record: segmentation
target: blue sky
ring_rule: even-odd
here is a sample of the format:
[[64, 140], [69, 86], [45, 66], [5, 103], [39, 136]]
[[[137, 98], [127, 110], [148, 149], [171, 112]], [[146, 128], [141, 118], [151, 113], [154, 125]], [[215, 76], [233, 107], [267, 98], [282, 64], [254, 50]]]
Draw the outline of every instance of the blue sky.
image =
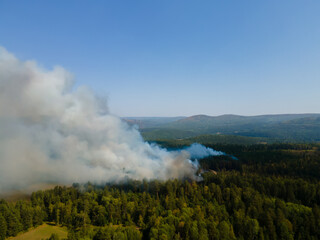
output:
[[293, 0], [281, 1], [231, 1], [192, 1], [158, 0], [134, 1], [130, 0], [98, 1], [34, 1], [0, 0], [0, 45], [23, 60], [33, 59], [46, 68], [50, 69], [58, 64], [74, 74], [77, 85], [87, 85], [100, 95], [107, 96], [111, 113], [121, 116], [188, 116], [198, 114], [216, 115], [227, 114], [253, 115], [266, 114], [320, 112], [320, 1], [297, 1]]

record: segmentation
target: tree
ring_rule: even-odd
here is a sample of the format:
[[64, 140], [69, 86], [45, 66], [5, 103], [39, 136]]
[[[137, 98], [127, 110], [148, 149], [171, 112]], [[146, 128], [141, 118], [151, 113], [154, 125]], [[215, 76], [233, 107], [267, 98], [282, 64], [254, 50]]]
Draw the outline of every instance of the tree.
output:
[[226, 240], [235, 239], [235, 238], [232, 226], [227, 223], [226, 221], [223, 221], [219, 223], [218, 227], [220, 235], [220, 239], [222, 240]]
[[215, 240], [220, 238], [219, 230], [217, 228], [217, 223], [214, 222], [211, 216], [208, 220], [207, 226], [209, 238], [211, 240]]
[[5, 219], [0, 213], [0, 240], [4, 240], [6, 238], [7, 230], [7, 224]]
[[22, 229], [21, 223], [19, 221], [16, 215], [12, 212], [11, 212], [8, 217], [7, 220], [7, 236], [16, 236]]
[[54, 233], [53, 232], [48, 240], [59, 240], [60, 239], [58, 234]]
[[33, 226], [33, 220], [32, 222], [33, 216], [33, 211], [32, 207], [28, 204], [24, 202], [21, 202], [20, 209], [20, 213], [21, 221], [23, 228], [24, 231], [28, 230], [29, 228]]
[[125, 231], [128, 239], [131, 240], [141, 240], [142, 238], [142, 233], [141, 235], [140, 231], [133, 227], [128, 227], [124, 229], [126, 230]]
[[245, 230], [246, 234], [246, 239], [256, 239], [258, 235], [259, 231], [259, 223], [256, 219], [252, 219], [248, 218], [247, 220], [246, 218], [246, 232]]
[[99, 226], [104, 226], [106, 223], [106, 210], [104, 206], [98, 206], [98, 205], [94, 207], [92, 215], [92, 221], [94, 225]]
[[190, 239], [195, 240], [199, 239], [199, 236], [198, 225], [196, 221], [193, 221], [192, 226], [191, 224], [190, 235]]

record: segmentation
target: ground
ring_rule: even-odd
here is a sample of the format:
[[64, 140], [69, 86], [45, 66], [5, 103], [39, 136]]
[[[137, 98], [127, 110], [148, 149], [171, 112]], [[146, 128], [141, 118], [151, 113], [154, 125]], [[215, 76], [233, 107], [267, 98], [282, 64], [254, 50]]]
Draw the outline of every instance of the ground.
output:
[[67, 237], [67, 230], [66, 228], [48, 224], [44, 224], [27, 232], [20, 234], [19, 235], [15, 237], [9, 238], [11, 240], [37, 240], [46, 239], [50, 237], [52, 233], [55, 233], [59, 235], [60, 239], [68, 238]]

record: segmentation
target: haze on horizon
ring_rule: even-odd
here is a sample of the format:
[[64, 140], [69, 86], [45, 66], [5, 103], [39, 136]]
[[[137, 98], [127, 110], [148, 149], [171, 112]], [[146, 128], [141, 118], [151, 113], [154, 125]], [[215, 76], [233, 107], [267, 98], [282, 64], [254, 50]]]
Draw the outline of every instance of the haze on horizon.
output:
[[121, 116], [189, 116], [199, 114], [215, 116], [225, 114], [252, 115], [292, 113], [318, 113], [320, 108], [320, 27], [320, 1], [221, 1], [204, 1], [200, 3], [193, 1], [81, 1], [15, 1], [1, 0], [0, 5], [0, 45], [23, 61], [33, 59], [42, 65], [43, 69], [51, 69], [58, 64], [74, 75], [76, 86], [86, 85], [101, 96], [107, 97], [111, 113]]

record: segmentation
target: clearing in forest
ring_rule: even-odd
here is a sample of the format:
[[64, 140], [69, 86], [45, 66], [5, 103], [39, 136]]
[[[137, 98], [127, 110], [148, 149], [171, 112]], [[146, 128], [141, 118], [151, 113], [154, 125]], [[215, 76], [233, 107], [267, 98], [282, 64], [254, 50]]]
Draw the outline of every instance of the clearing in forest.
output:
[[19, 235], [15, 237], [9, 238], [11, 240], [37, 240], [46, 239], [50, 237], [52, 233], [54, 233], [58, 234], [60, 239], [66, 239], [67, 237], [67, 230], [66, 228], [48, 224], [44, 224], [27, 232], [20, 234]]

